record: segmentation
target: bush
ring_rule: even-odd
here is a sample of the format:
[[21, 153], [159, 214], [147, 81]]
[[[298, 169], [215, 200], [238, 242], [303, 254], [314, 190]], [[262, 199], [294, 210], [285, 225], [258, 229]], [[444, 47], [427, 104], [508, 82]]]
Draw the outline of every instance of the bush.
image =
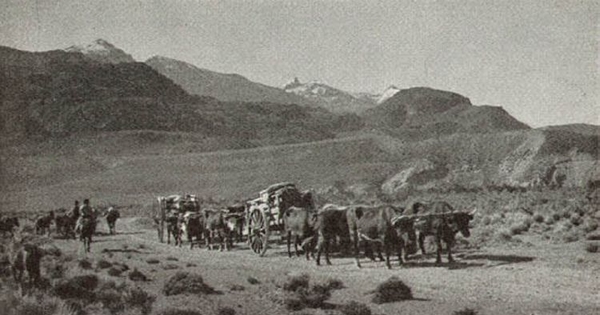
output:
[[182, 272], [178, 272], [168, 280], [165, 284], [163, 288], [163, 293], [168, 296], [173, 295], [184, 294], [188, 293], [193, 294], [208, 294], [215, 293], [214, 289], [208, 285], [204, 283], [203, 278], [199, 275], [194, 273]]
[[527, 231], [529, 228], [526, 224], [522, 223], [519, 224], [515, 225], [514, 225], [510, 227], [510, 234], [513, 235], [518, 235], [522, 233]]
[[570, 231], [563, 235], [562, 240], [566, 243], [574, 242], [578, 240], [579, 238], [579, 234], [575, 231]]
[[175, 257], [170, 256], [166, 258], [166, 260], [171, 261], [178, 261], [179, 259]]
[[241, 285], [234, 284], [230, 286], [230, 290], [233, 291], [241, 291], [245, 290], [245, 287]]
[[598, 227], [598, 223], [596, 220], [592, 219], [586, 219], [584, 222], [583, 228], [584, 232], [589, 233], [595, 231]]
[[306, 274], [300, 274], [302, 275], [292, 276], [288, 277], [288, 279], [286, 283], [284, 283], [283, 288], [286, 291], [296, 291], [300, 288], [302, 288], [306, 289], [309, 287], [309, 283], [310, 277]]
[[170, 270], [179, 269], [179, 266], [175, 264], [167, 264], [163, 266], [163, 269], [166, 270]]
[[304, 309], [304, 305], [300, 299], [301, 298], [295, 297], [286, 297], [284, 300], [284, 304], [287, 310], [294, 311], [298, 311]]
[[145, 274], [144, 274], [135, 268], [134, 269], [134, 270], [129, 273], [128, 278], [133, 281], [147, 281], [148, 279]]
[[599, 249], [599, 245], [596, 243], [586, 243], [585, 248], [586, 251], [590, 253], [597, 253]]
[[570, 221], [573, 225], [578, 226], [582, 223], [583, 223], [583, 219], [582, 218], [579, 214], [575, 213], [573, 213], [570, 218]]
[[117, 277], [121, 275], [123, 271], [123, 270], [119, 268], [112, 267], [107, 271], [108, 275], [115, 277]]
[[142, 315], [147, 315], [151, 313], [153, 304], [157, 298], [149, 294], [145, 291], [140, 288], [136, 288], [130, 289], [125, 296], [125, 302], [133, 307], [139, 307]]
[[484, 225], [488, 225], [491, 224], [491, 218], [489, 216], [485, 216], [482, 220], [482, 224]]
[[54, 262], [52, 262], [46, 266], [46, 272], [48, 276], [52, 279], [59, 279], [64, 277], [65, 269], [64, 264], [53, 261]]
[[592, 233], [589, 233], [586, 237], [587, 240], [600, 240], [600, 232], [596, 232]]
[[495, 236], [495, 238], [499, 240], [500, 241], [508, 241], [512, 240], [512, 236], [511, 231], [505, 228], [501, 228], [500, 230], [496, 231]]
[[340, 306], [339, 308], [340, 312], [344, 315], [371, 315], [372, 311], [370, 309], [366, 304], [357, 302], [356, 301], [352, 301], [348, 303]]
[[66, 299], [75, 299], [90, 300], [94, 298], [94, 291], [97, 286], [99, 281], [97, 276], [92, 274], [86, 275], [78, 276], [59, 282], [53, 289], [54, 294], [61, 298]]
[[147, 259], [146, 262], [149, 264], [157, 264], [161, 262], [159, 260], [154, 258], [149, 258], [151, 259]]
[[96, 294], [96, 299], [102, 304], [103, 308], [107, 309], [110, 314], [116, 314], [125, 310], [125, 304], [121, 297], [122, 294], [115, 289], [101, 289]]
[[545, 219], [545, 223], [548, 225], [551, 225], [555, 223], [556, 221], [556, 220], [553, 216], [549, 216]]
[[477, 313], [474, 309], [468, 308], [464, 308], [464, 309], [457, 311], [455, 311], [451, 314], [456, 315], [476, 315]]
[[553, 212], [552, 215], [552, 219], [553, 217], [554, 221], [558, 221], [560, 220], [562, 216], [561, 217], [561, 213], [557, 212]]
[[406, 300], [413, 298], [411, 288], [409, 287], [396, 277], [392, 277], [384, 282], [378, 285], [374, 292], [375, 294], [372, 299], [372, 302], [378, 304]]
[[187, 309], [177, 309], [171, 308], [173, 309], [167, 309], [162, 311], [157, 314], [161, 315], [204, 315], [200, 312], [195, 310]]
[[220, 315], [235, 315], [235, 310], [233, 308], [227, 307], [221, 307], [223, 308], [219, 308], [217, 314]]
[[112, 263], [109, 262], [105, 260], [101, 259], [96, 264], [96, 268], [99, 269], [106, 269], [112, 267]]
[[81, 259], [83, 260], [79, 260], [78, 265], [80, 268], [88, 270], [88, 269], [92, 269], [92, 264], [89, 260], [85, 259]]
[[247, 280], [250, 284], [254, 285], [262, 283], [257, 279], [251, 276], [247, 278]]
[[344, 288], [344, 285], [342, 281], [338, 279], [329, 278], [325, 283], [325, 286], [332, 290], [339, 290]]
[[536, 213], [535, 215], [534, 213], [533, 219], [535, 222], [540, 223], [544, 222], [544, 216], [542, 214], [538, 213]]

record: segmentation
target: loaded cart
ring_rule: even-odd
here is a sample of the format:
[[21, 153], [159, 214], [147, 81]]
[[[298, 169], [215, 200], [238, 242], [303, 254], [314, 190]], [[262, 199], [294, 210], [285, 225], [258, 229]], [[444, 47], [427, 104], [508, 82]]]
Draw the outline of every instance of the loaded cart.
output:
[[266, 189], [261, 191], [258, 198], [246, 202], [245, 217], [246, 215], [246, 225], [243, 231], [244, 235], [247, 236], [248, 243], [252, 251], [262, 256], [265, 254], [268, 248], [269, 238], [272, 232], [279, 232], [283, 231], [283, 216], [289, 207], [315, 207], [311, 192], [300, 192], [293, 183], [279, 183], [270, 186]]

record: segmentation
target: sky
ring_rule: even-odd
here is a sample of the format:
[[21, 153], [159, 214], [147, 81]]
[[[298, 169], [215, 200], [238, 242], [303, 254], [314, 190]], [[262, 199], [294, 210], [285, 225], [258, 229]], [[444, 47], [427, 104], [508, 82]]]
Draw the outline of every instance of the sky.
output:
[[598, 71], [599, 5], [594, 0], [464, 1], [345, 1], [341, 0], [285, 1], [227, 1], [175, 0], [166, 1], [134, 0], [57, 1], [0, 0], [0, 45], [30, 51], [60, 49], [102, 38], [127, 52], [140, 62], [157, 55], [175, 58], [212, 71], [240, 74], [254, 81], [279, 87], [297, 77], [302, 81], [318, 81], [350, 92], [381, 92], [391, 84], [401, 88], [424, 86], [455, 92], [470, 98], [472, 104], [501, 106], [512, 115], [533, 127], [573, 123], [600, 124]]

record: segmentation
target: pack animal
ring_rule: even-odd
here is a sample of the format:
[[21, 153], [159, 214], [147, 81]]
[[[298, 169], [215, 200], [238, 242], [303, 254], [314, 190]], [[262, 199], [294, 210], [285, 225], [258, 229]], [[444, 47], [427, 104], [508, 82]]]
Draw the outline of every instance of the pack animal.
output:
[[35, 230], [37, 234], [50, 234], [50, 227], [53, 221], [55, 220], [55, 216], [54, 211], [50, 211], [48, 214], [38, 218], [35, 223]]
[[428, 204], [416, 203], [412, 206], [413, 212], [420, 214], [434, 214], [431, 216], [425, 216], [415, 221], [415, 228], [418, 233], [418, 241], [422, 254], [425, 255], [424, 240], [426, 236], [434, 236], [437, 249], [436, 256], [436, 263], [441, 263], [442, 242], [446, 243], [448, 255], [447, 257], [449, 262], [454, 262], [451, 249], [455, 241], [455, 236], [459, 231], [465, 238], [470, 236], [469, 224], [473, 217], [475, 211], [470, 213], [462, 212], [455, 212], [454, 208], [446, 202], [441, 201], [437, 201]]
[[315, 226], [317, 241], [317, 253], [316, 264], [320, 265], [321, 254], [325, 251], [325, 259], [327, 264], [331, 266], [331, 262], [329, 258], [330, 246], [333, 243], [339, 238], [342, 249], [345, 249], [345, 246], [349, 244], [349, 233], [347, 215], [348, 207], [344, 207], [332, 204], [328, 204], [318, 211]]
[[222, 251], [225, 249], [230, 250], [229, 243], [229, 234], [224, 217], [225, 211], [212, 209], [204, 209], [205, 233], [206, 245], [209, 250], [213, 249], [213, 241], [218, 240], [220, 244], [220, 250]]
[[119, 217], [120, 219], [120, 214], [118, 210], [113, 207], [110, 207], [107, 212], [106, 218], [107, 224], [109, 228], [109, 233], [112, 234], [116, 234], [116, 222]]
[[284, 226], [287, 233], [287, 242], [288, 256], [292, 258], [291, 245], [292, 238], [294, 238], [294, 245], [296, 256], [299, 256], [298, 247], [299, 244], [304, 244], [304, 250], [306, 255], [306, 259], [309, 260], [309, 254], [313, 253], [314, 245], [316, 240], [315, 233], [315, 229], [317, 217], [316, 213], [309, 208], [291, 206], [287, 209], [283, 217]]
[[9, 258], [14, 279], [22, 290], [23, 278], [24, 273], [27, 272], [30, 286], [38, 284], [41, 277], [40, 268], [40, 263], [43, 256], [43, 252], [37, 245], [28, 243], [22, 243], [21, 240], [13, 240], [9, 254]]
[[194, 245], [200, 243], [204, 234], [204, 218], [201, 213], [193, 212], [186, 212], [183, 217], [182, 234], [187, 235], [187, 238], [190, 243], [190, 249], [192, 249]]
[[402, 264], [402, 248], [404, 245], [402, 240], [399, 236], [394, 225], [393, 219], [397, 216], [402, 215], [400, 211], [389, 205], [384, 205], [372, 207], [370, 206], [356, 205], [358, 206], [350, 206], [347, 212], [347, 219], [350, 236], [353, 244], [355, 259], [357, 267], [361, 267], [359, 256], [359, 241], [361, 240], [373, 243], [377, 248], [382, 247], [385, 253], [386, 266], [391, 269], [390, 257], [391, 251], [395, 248], [398, 254], [399, 263]]

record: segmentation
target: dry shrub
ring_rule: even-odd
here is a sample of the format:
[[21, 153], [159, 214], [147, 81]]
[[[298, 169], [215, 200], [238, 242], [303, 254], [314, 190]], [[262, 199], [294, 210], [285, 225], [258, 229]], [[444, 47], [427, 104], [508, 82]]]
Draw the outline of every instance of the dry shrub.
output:
[[53, 260], [51, 261], [45, 265], [46, 273], [51, 279], [59, 279], [64, 277], [65, 271], [65, 266], [63, 263]]
[[365, 304], [354, 301], [352, 301], [339, 307], [339, 311], [344, 315], [371, 315], [372, 313], [371, 309]]
[[596, 243], [595, 243], [589, 242], [591, 243], [586, 243], [585, 248], [586, 251], [590, 253], [597, 253], [599, 249], [599, 245]]
[[149, 264], [157, 264], [161, 262], [158, 259], [154, 258], [150, 258], [145, 261]]
[[535, 213], [537, 214], [534, 214], [533, 219], [535, 222], [541, 223], [544, 222], [544, 218], [545, 219], [543, 215], [539, 213]]
[[120, 276], [123, 272], [123, 270], [119, 268], [113, 267], [112, 267], [106, 272], [111, 276], [116, 277]]
[[53, 291], [55, 295], [63, 299], [73, 299], [90, 300], [94, 299], [94, 291], [98, 285], [99, 281], [97, 276], [93, 274], [88, 274], [74, 277], [66, 280], [62, 280], [54, 286]]
[[597, 232], [589, 233], [586, 237], [587, 240], [600, 240], [600, 231]]
[[186, 267], [197, 267], [197, 265], [193, 263], [188, 263], [187, 262]]
[[455, 311], [451, 314], [456, 315], [477, 315], [477, 313], [474, 309], [468, 308], [464, 308], [464, 309], [456, 311]]
[[245, 290], [245, 287], [241, 285], [234, 284], [230, 286], [230, 290], [233, 291], [241, 291]]
[[170, 256], [166, 258], [166, 260], [171, 261], [178, 261], [179, 259], [175, 257]]
[[253, 285], [256, 285], [262, 283], [259, 280], [251, 276], [250, 275], [247, 279], [248, 282]]
[[13, 310], [13, 314], [26, 315], [73, 315], [77, 314], [76, 309], [67, 302], [55, 297], [51, 297], [45, 294], [40, 294], [33, 296], [15, 297], [14, 303], [11, 308], [1, 308], [5, 310]]
[[583, 223], [583, 218], [577, 213], [573, 213], [570, 218], [570, 222], [575, 226], [578, 226]]
[[128, 290], [124, 297], [125, 302], [132, 307], [136, 307], [140, 309], [142, 315], [147, 315], [151, 313], [153, 305], [156, 299], [156, 297], [149, 294], [145, 291], [138, 287]]
[[584, 221], [583, 227], [583, 231], [586, 233], [589, 233], [594, 231], [598, 228], [598, 224], [597, 220], [588, 218]]
[[96, 266], [97, 269], [106, 269], [112, 267], [113, 264], [105, 260], [101, 259], [102, 260], [97, 261]]
[[303, 274], [299, 275], [289, 276], [287, 280], [283, 285], [283, 289], [286, 294], [283, 302], [288, 310], [298, 310], [306, 308], [321, 308], [324, 304], [331, 296], [331, 292], [332, 288], [327, 284], [316, 284], [309, 286], [310, 278], [307, 274]]
[[211, 294], [216, 292], [213, 288], [208, 285], [204, 283], [203, 278], [199, 275], [194, 273], [184, 272], [178, 272], [168, 280], [165, 284], [163, 288], [163, 293], [168, 296], [172, 295], [185, 294], [187, 293], [192, 294]]
[[92, 263], [87, 259], [83, 259], [78, 261], [78, 266], [83, 269], [87, 270], [92, 269]]
[[398, 301], [408, 300], [413, 298], [411, 288], [404, 284], [401, 280], [394, 276], [382, 283], [378, 285], [374, 292], [375, 294], [372, 299], [373, 303], [379, 304]]
[[284, 283], [283, 288], [286, 291], [296, 291], [300, 288], [308, 289], [309, 285], [310, 278], [308, 274], [301, 274], [299, 275], [289, 276], [286, 282]]
[[545, 219], [545, 223], [548, 225], [551, 225], [555, 223], [556, 221], [556, 220], [553, 216], [549, 216]]
[[123, 294], [116, 289], [110, 288], [105, 288], [100, 290], [96, 294], [96, 300], [100, 302], [104, 308], [110, 312], [110, 314], [116, 314], [121, 312], [125, 310], [125, 304], [121, 297]]
[[518, 235], [524, 232], [528, 231], [529, 227], [524, 223], [519, 223], [521, 224], [517, 224], [510, 227], [510, 234], [513, 235]]
[[577, 231], [569, 231], [563, 235], [562, 240], [566, 243], [574, 242], [578, 240], [579, 240], [580, 237]]
[[180, 309], [172, 308], [170, 309], [163, 310], [157, 314], [160, 315], [202, 315], [204, 314], [200, 312], [195, 310], [187, 309]]
[[553, 212], [552, 215], [552, 219], [553, 217], [554, 221], [558, 221], [562, 218], [561, 213], [557, 212]]
[[222, 307], [218, 309], [217, 314], [220, 315], [235, 315], [235, 313], [236, 313], [234, 309], [229, 307]]
[[491, 224], [491, 220], [492, 221], [490, 217], [489, 216], [485, 216], [482, 220], [481, 222], [483, 225], [487, 225]]
[[164, 266], [163, 264], [163, 269], [166, 270], [170, 270], [179, 269], [180, 267], [178, 265], [174, 264], [165, 264]]
[[138, 268], [133, 268], [135, 269], [129, 273], [128, 278], [133, 281], [147, 281], [148, 279], [145, 274], [144, 274], [137, 269]]
[[345, 287], [342, 281], [338, 279], [331, 278], [327, 279], [327, 280], [324, 285], [328, 287], [329, 289], [334, 290], [339, 290], [344, 288]]
[[506, 241], [511, 241], [512, 239], [512, 232], [509, 230], [505, 228], [501, 228], [495, 232], [495, 238], [496, 240], [505, 242]]

